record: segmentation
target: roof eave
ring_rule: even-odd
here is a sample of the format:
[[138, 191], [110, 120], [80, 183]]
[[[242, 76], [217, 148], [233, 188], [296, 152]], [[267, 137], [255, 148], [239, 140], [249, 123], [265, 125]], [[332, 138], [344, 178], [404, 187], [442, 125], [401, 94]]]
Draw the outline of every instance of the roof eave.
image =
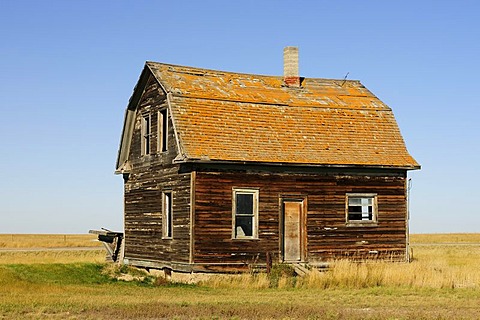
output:
[[184, 158], [174, 160], [175, 163], [187, 163], [210, 164], [224, 164], [247, 165], [277, 166], [279, 167], [283, 166], [298, 167], [308, 167], [329, 168], [333, 168], [337, 169], [342, 168], [357, 168], [380, 169], [403, 170], [417, 170], [421, 169], [421, 165], [382, 165], [376, 164], [372, 165], [358, 164], [322, 164], [302, 163], [280, 162], [267, 162], [232, 160], [216, 160], [202, 159]]

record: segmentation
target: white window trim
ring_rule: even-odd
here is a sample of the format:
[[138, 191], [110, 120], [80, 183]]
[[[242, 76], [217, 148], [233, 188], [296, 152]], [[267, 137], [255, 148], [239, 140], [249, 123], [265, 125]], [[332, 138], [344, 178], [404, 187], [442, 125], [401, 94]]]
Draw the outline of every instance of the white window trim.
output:
[[[151, 130], [152, 126], [151, 121], [152, 120], [150, 114], [143, 114], [141, 120], [141, 152], [142, 156], [148, 155], [151, 154], [151, 138], [152, 134]], [[147, 130], [148, 128], [148, 132], [147, 134]], [[148, 143], [148, 147], [147, 149], [147, 145]]]
[[[259, 194], [259, 190], [254, 188], [233, 188], [232, 191], [232, 239], [236, 240], [247, 239], [258, 239], [258, 224]], [[240, 236], [236, 235], [236, 194], [253, 194], [253, 207], [252, 236]]]
[[[345, 217], [347, 226], [376, 226], [378, 222], [378, 202], [376, 193], [347, 193], [345, 199], [346, 197], [345, 206]], [[349, 198], [372, 198], [373, 202], [372, 203], [372, 220], [349, 220]]]
[[[173, 192], [171, 191], [166, 191], [162, 192], [162, 239], [173, 239]], [[167, 204], [167, 200], [169, 198], [170, 202], [171, 203]], [[170, 235], [168, 234], [169, 232], [167, 231], [170, 231]], [[169, 196], [166, 195], [169, 194]]]

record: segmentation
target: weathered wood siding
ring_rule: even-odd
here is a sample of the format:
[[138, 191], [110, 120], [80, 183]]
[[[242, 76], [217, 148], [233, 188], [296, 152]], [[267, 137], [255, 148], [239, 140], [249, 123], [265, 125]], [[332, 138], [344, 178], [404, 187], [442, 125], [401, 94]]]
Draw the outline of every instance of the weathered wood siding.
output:
[[[188, 262], [189, 258], [190, 230], [189, 220], [190, 210], [190, 173], [179, 174], [179, 166], [171, 164], [177, 153], [176, 146], [171, 119], [169, 117], [168, 148], [167, 152], [161, 152], [158, 147], [158, 111], [167, 107], [167, 103], [164, 95], [156, 81], [152, 77], [148, 83], [138, 108], [129, 157], [132, 168], [125, 184], [125, 215], [124, 219], [125, 237], [125, 258], [152, 261]], [[173, 196], [173, 239], [162, 239], [162, 191], [171, 191]], [[141, 155], [141, 129], [142, 115], [150, 112], [151, 118], [151, 124], [150, 155]]]
[[[406, 243], [406, 218], [405, 173], [377, 175], [353, 174], [327, 174], [245, 173], [197, 172], [195, 189], [194, 262], [202, 264], [229, 263], [256, 263], [265, 261], [266, 252], [272, 253], [276, 261], [281, 261], [281, 218], [280, 200], [281, 196], [302, 196], [307, 198], [306, 234], [306, 262], [322, 262], [330, 259], [345, 258], [362, 259], [379, 258], [400, 260], [405, 259]], [[259, 240], [246, 240], [232, 239], [232, 187], [251, 188], [259, 188]], [[376, 193], [378, 202], [378, 223], [374, 226], [346, 226], [346, 193]]]

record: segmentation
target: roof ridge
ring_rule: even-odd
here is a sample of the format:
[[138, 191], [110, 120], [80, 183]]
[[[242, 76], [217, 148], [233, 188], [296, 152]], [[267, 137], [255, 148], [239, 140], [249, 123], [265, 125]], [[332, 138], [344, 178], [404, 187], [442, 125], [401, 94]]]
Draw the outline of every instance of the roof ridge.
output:
[[[282, 79], [285, 77], [282, 75], [274, 75], [260, 74], [228, 71], [222, 70], [205, 68], [190, 66], [181, 65], [165, 63], [153, 61], [146, 61], [146, 64], [151, 65], [159, 65], [169, 67], [184, 69], [194, 69], [199, 72], [176, 71], [176, 72], [188, 74], [201, 75], [205, 75], [211, 73], [216, 75], [220, 74], [227, 75], [227, 74], [234, 75], [240, 75], [251, 76], [266, 77], [278, 79]], [[361, 81], [356, 79], [343, 79], [327, 78], [305, 77], [299, 77], [301, 78], [311, 80], [322, 80], [329, 81], [333, 82], [338, 81], [342, 83], [346, 82], [349, 83], [361, 83]], [[200, 73], [204, 70], [204, 74]]]

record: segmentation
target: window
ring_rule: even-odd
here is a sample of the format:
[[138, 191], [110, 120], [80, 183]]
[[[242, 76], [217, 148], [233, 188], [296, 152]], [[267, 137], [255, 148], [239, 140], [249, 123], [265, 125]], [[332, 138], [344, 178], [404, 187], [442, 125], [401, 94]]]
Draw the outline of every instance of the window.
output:
[[159, 151], [163, 152], [167, 151], [168, 143], [168, 114], [167, 109], [165, 109], [158, 112], [158, 139]]
[[173, 217], [172, 192], [163, 192], [162, 199], [162, 227], [163, 235], [162, 233], [163, 238], [170, 239], [173, 237], [172, 230], [173, 232]]
[[346, 206], [347, 214], [347, 223], [351, 224], [366, 223], [375, 223], [377, 220], [377, 198], [376, 194], [347, 194], [347, 202]]
[[141, 147], [142, 155], [149, 155], [151, 150], [150, 151], [151, 130], [151, 119], [149, 113], [148, 115], [144, 115], [142, 118], [141, 135], [142, 135], [141, 140]]
[[258, 238], [258, 206], [259, 190], [251, 189], [233, 189], [233, 210], [232, 237], [236, 239], [249, 238]]

